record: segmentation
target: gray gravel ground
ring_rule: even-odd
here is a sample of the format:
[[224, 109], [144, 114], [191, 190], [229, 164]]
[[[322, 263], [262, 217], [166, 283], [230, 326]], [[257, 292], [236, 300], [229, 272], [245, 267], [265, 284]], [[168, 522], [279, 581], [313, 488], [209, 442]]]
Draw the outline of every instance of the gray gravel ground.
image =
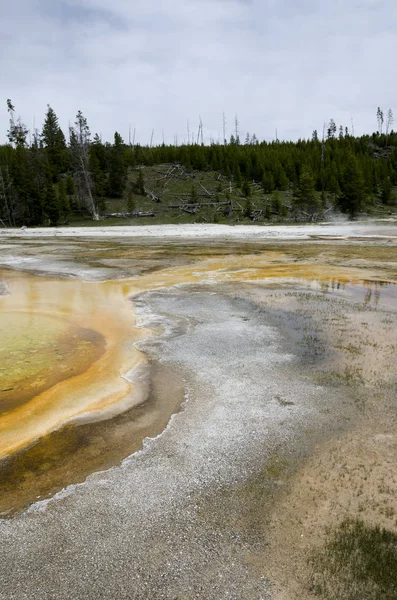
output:
[[266, 323], [266, 316], [247, 302], [204, 290], [180, 287], [163, 292], [142, 294], [136, 301], [139, 319], [142, 325], [162, 324], [165, 334], [146, 343], [145, 350], [178, 367], [186, 378], [186, 401], [182, 411], [173, 416], [166, 430], [156, 439], [146, 440], [142, 450], [124, 461], [122, 465], [90, 476], [85, 483], [67, 488], [50, 500], [38, 503], [12, 520], [0, 520], [0, 598], [6, 600], [189, 599], [270, 599], [266, 566], [259, 561], [267, 543], [262, 530], [240, 524], [247, 510], [246, 497], [239, 491], [265, 468], [268, 459], [282, 446], [293, 450], [295, 441], [322, 429], [326, 420], [332, 423], [332, 407], [340, 402], [326, 390], [295, 375], [296, 358], [286, 352], [278, 332]]
[[5, 295], [9, 293], [8, 287], [6, 283], [0, 279], [0, 296], [3, 295]]

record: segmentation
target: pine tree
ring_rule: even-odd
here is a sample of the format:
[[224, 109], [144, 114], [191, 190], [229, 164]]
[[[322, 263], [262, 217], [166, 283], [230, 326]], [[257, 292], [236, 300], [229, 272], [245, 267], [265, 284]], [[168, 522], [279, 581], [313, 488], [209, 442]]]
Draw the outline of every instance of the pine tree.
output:
[[43, 207], [44, 213], [47, 217], [49, 219], [50, 225], [57, 225], [60, 215], [60, 208], [58, 199], [55, 187], [52, 182], [51, 177], [48, 177], [46, 192], [44, 200]]
[[110, 197], [121, 198], [125, 190], [127, 181], [127, 170], [124, 158], [124, 149], [123, 147], [124, 143], [119, 133], [115, 131], [114, 138], [114, 144], [111, 150], [109, 172], [108, 192]]
[[395, 199], [392, 192], [392, 185], [390, 179], [391, 178], [386, 177], [388, 178], [384, 179], [381, 185], [380, 190], [380, 197], [383, 204], [387, 205], [391, 205], [395, 204]]
[[276, 189], [283, 191], [287, 190], [289, 186], [289, 181], [284, 169], [280, 166], [276, 171], [275, 182]]
[[2, 223], [6, 222], [9, 226], [15, 226], [14, 202], [12, 184], [9, 168], [9, 148], [0, 146], [0, 218], [2, 219]]
[[75, 191], [75, 187], [73, 178], [70, 172], [67, 175], [65, 184], [66, 186], [66, 192], [68, 197], [74, 196]]
[[281, 195], [279, 190], [276, 189], [273, 194], [272, 197], [272, 211], [277, 214], [281, 216], [282, 216], [286, 213], [285, 207], [281, 199]]
[[70, 212], [70, 205], [67, 193], [66, 182], [62, 178], [58, 185], [58, 205], [60, 214], [61, 214], [65, 220]]
[[336, 134], [337, 128], [335, 121], [332, 119], [330, 119], [330, 120], [327, 131], [327, 138], [330, 139], [334, 139]]
[[59, 179], [60, 174], [64, 172], [66, 164], [66, 144], [64, 135], [59, 125], [58, 119], [53, 109], [48, 105], [41, 136], [42, 141], [51, 170], [51, 174], [54, 182]]
[[343, 177], [342, 188], [342, 193], [338, 200], [338, 205], [342, 212], [347, 212], [352, 220], [363, 207], [365, 200], [365, 183], [362, 171], [354, 154], [350, 154], [347, 159], [347, 163]]
[[30, 181], [29, 192], [26, 202], [24, 216], [25, 222], [29, 224], [43, 224], [43, 204], [46, 188], [46, 176], [48, 165], [46, 158], [43, 154], [41, 146], [39, 142], [39, 136], [36, 130], [33, 136], [33, 142], [30, 149], [29, 158], [29, 177]]
[[133, 213], [136, 207], [136, 204], [134, 196], [134, 192], [133, 187], [130, 187], [128, 191], [127, 200], [127, 209], [128, 213]]
[[42, 219], [42, 197], [44, 190], [44, 181], [37, 169], [41, 164], [36, 159], [36, 148], [28, 148], [27, 140], [28, 130], [19, 117], [15, 120], [15, 109], [10, 100], [7, 99], [7, 108], [9, 115], [9, 122], [8, 139], [12, 146], [6, 154], [5, 168], [1, 172], [1, 192], [9, 221], [14, 225], [20, 220], [29, 224], [40, 224]]
[[302, 171], [299, 182], [299, 187], [297, 195], [294, 199], [294, 207], [295, 211], [302, 210], [312, 215], [320, 210], [321, 207], [320, 202], [315, 190], [313, 177], [308, 169], [304, 168]]
[[270, 193], [274, 191], [275, 187], [274, 179], [272, 173], [268, 171], [269, 172], [265, 172], [262, 178], [262, 187], [264, 192], [266, 193]]
[[234, 172], [234, 181], [237, 188], [241, 187], [242, 180], [241, 179], [241, 173], [239, 164], [238, 163], [235, 165]]
[[10, 99], [7, 99], [7, 108], [9, 115], [9, 129], [7, 135], [10, 143], [14, 145], [15, 148], [24, 148], [27, 144], [27, 136], [29, 131], [25, 125], [21, 121], [20, 117], [15, 121], [15, 109]]
[[248, 181], [246, 180], [245, 179], [242, 185], [242, 192], [244, 196], [244, 197], [248, 198], [251, 194], [251, 189]]
[[249, 197], [247, 197], [245, 203], [243, 212], [243, 216], [246, 218], [252, 218], [252, 213], [253, 207], [251, 201]]
[[339, 185], [337, 177], [333, 174], [332, 174], [329, 180], [328, 189], [328, 190], [334, 197], [335, 200], [340, 191]]
[[105, 165], [104, 148], [99, 136], [95, 136], [94, 141], [91, 145], [89, 151], [89, 165], [90, 173], [93, 184], [93, 195], [95, 199], [96, 206], [103, 212], [106, 208], [105, 195], [106, 197], [106, 180]]
[[139, 169], [137, 181], [136, 185], [137, 191], [140, 195], [144, 196], [146, 195], [145, 188], [145, 183], [144, 174], [142, 169]]
[[198, 203], [198, 196], [196, 188], [194, 184], [193, 184], [191, 188], [190, 202], [191, 204], [195, 204]]

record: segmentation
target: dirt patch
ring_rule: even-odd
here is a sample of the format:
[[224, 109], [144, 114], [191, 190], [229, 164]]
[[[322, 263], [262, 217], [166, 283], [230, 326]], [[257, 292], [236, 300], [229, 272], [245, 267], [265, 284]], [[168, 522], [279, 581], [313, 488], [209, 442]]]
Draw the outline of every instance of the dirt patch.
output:
[[397, 478], [394, 472], [397, 456], [397, 442], [396, 427], [389, 424], [372, 423], [367, 421], [350, 433], [321, 447], [300, 472], [293, 478], [289, 492], [282, 498], [274, 512], [270, 526], [269, 569], [274, 585], [274, 596], [275, 600], [306, 599], [316, 595], [311, 590], [316, 569], [309, 562], [314, 552], [323, 550], [327, 537], [327, 528], [335, 529], [345, 518], [359, 518], [369, 525], [380, 525], [390, 531], [397, 533]]
[[394, 469], [397, 459], [397, 420], [394, 409], [397, 372], [395, 360], [397, 316], [393, 310], [372, 303], [353, 302], [325, 293], [279, 291], [275, 292], [245, 288], [244, 292], [267, 314], [269, 319], [288, 334], [292, 349], [301, 346], [302, 369], [311, 366], [306, 377], [346, 394], [356, 408], [354, 420], [347, 424], [347, 431], [324, 443], [320, 443], [291, 478], [286, 471], [277, 475], [284, 483], [273, 503], [271, 520], [267, 514], [262, 517], [269, 523], [267, 529], [269, 547], [263, 558], [263, 568], [273, 585], [274, 600], [306, 600], [311, 597], [335, 597], [331, 596], [316, 596], [314, 583], [319, 579], [312, 557], [324, 551], [332, 531], [336, 531], [344, 520], [358, 518], [368, 527], [380, 526], [392, 533], [397, 533], [397, 478]]

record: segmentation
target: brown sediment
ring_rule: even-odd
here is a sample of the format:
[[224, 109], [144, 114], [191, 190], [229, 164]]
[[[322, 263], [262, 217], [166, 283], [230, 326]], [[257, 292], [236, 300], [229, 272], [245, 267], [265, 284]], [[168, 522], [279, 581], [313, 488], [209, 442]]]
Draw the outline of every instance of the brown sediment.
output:
[[169, 366], [155, 363], [150, 366], [150, 391], [145, 402], [111, 419], [79, 426], [68, 425], [39, 439], [31, 446], [0, 461], [0, 517], [11, 517], [21, 509], [35, 501], [49, 497], [65, 486], [82, 482], [92, 473], [118, 464], [125, 458], [140, 449], [143, 439], [156, 436], [164, 430], [172, 414], [178, 410], [184, 399], [184, 390], [183, 379]]

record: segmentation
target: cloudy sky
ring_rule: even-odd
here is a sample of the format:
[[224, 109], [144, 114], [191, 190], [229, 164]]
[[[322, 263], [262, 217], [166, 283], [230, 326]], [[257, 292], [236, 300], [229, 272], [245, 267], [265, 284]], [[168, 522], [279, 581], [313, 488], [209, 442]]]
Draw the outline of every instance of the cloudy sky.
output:
[[226, 117], [228, 138], [232, 132], [236, 113], [239, 120], [241, 138], [249, 131], [261, 139], [274, 139], [276, 127], [279, 139], [309, 137], [314, 127], [320, 131], [329, 118], [350, 128], [352, 118], [356, 134], [376, 129], [376, 106], [397, 111], [397, 81], [395, 63], [397, 55], [397, 0], [13, 0], [2, 2], [0, 18], [0, 55], [1, 79], [0, 140], [4, 141], [8, 123], [6, 99], [11, 98], [18, 113], [31, 128], [34, 120], [40, 130], [47, 103], [54, 108], [65, 131], [79, 108], [86, 115], [92, 132], [99, 132], [105, 140], [111, 140], [116, 129], [127, 139], [130, 123], [139, 142], [148, 143], [154, 129], [154, 142], [173, 141], [176, 134], [180, 143], [187, 137], [187, 121], [196, 133], [201, 114], [206, 140], [222, 138], [222, 112]]

